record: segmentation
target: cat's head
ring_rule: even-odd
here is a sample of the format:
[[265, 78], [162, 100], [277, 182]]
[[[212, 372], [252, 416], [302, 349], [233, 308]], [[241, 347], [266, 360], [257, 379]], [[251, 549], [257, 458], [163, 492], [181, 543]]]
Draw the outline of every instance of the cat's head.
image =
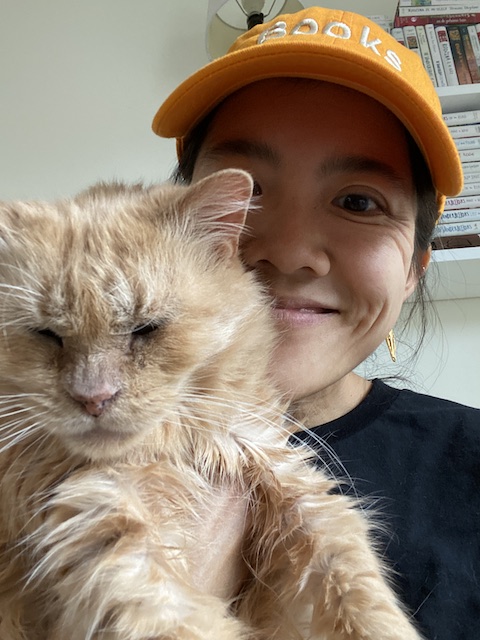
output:
[[115, 457], [188, 404], [190, 397], [223, 385], [247, 383], [252, 366], [264, 367], [259, 352], [267, 348], [270, 337], [263, 296], [237, 258], [239, 236], [250, 202], [252, 179], [243, 171], [227, 169], [188, 187], [165, 185], [149, 188], [100, 185], [72, 200], [55, 203], [17, 203], [0, 206], [0, 416], [4, 444], [24, 438], [27, 443], [47, 432], [61, 439], [70, 451], [92, 458]]

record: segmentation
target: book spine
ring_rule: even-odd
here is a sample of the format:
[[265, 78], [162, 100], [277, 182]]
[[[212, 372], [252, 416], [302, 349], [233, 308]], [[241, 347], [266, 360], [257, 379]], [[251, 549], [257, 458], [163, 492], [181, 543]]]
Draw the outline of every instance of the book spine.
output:
[[464, 186], [466, 187], [467, 185], [480, 183], [480, 170], [479, 172], [467, 173], [464, 174]]
[[480, 246], [480, 234], [465, 234], [467, 235], [455, 236], [446, 236], [434, 238], [432, 242], [432, 249], [436, 250], [449, 249], [453, 249], [469, 247], [476, 247]]
[[419, 16], [448, 15], [464, 13], [473, 13], [480, 12], [480, 2], [467, 2], [469, 3], [457, 4], [429, 5], [417, 6], [398, 6], [398, 17], [417, 17]]
[[414, 26], [408, 26], [403, 29], [405, 42], [408, 49], [416, 52], [420, 57], [420, 52], [416, 29]]
[[437, 82], [433, 64], [433, 62], [428, 42], [426, 35], [425, 27], [421, 25], [416, 27], [415, 28], [421, 57], [425, 68], [433, 84], [437, 87]]
[[453, 223], [461, 222], [465, 222], [480, 221], [480, 208], [474, 208], [470, 209], [463, 209], [459, 210], [445, 211], [442, 215], [440, 219], [439, 224]]
[[469, 27], [474, 25], [460, 25], [458, 28], [460, 33], [470, 76], [473, 83], [480, 83], [480, 72], [469, 31]]
[[[480, 172], [480, 159], [478, 160], [462, 161], [462, 166], [464, 177], [474, 173]], [[471, 152], [463, 152], [466, 153], [473, 153]], [[462, 155], [460, 152], [460, 156]]]
[[480, 136], [480, 124], [473, 124], [469, 125], [455, 125], [449, 127], [449, 131], [453, 139], [457, 139], [473, 137]]
[[441, 6], [450, 5], [459, 5], [470, 4], [464, 0], [408, 0], [399, 0], [398, 5], [400, 7], [419, 7], [441, 5]]
[[480, 233], [480, 221], [472, 221], [470, 222], [462, 222], [454, 223], [438, 224], [435, 231], [435, 237], [450, 236], [468, 235], [469, 234]]
[[480, 160], [476, 160], [478, 161], [467, 161], [462, 163], [462, 166], [464, 177], [475, 173], [480, 172]]
[[411, 25], [415, 26], [420, 25], [434, 24], [435, 25], [447, 25], [452, 24], [456, 25], [465, 24], [473, 24], [480, 23], [480, 12], [473, 13], [462, 13], [449, 15], [415, 16], [409, 16], [403, 17], [395, 14], [393, 25], [395, 27], [403, 27]]
[[448, 86], [455, 86], [459, 84], [449, 39], [446, 26], [437, 26], [435, 30], [444, 68]]
[[[464, 150], [459, 151], [459, 156], [462, 163], [480, 162], [480, 149], [476, 149]], [[463, 170], [465, 171], [469, 170], [464, 167]]]
[[454, 209], [459, 209], [480, 208], [480, 198], [479, 194], [474, 196], [470, 196], [447, 198], [446, 200], [444, 210], [447, 211]]
[[465, 51], [464, 50], [462, 38], [459, 26], [450, 25], [446, 27], [448, 36], [450, 42], [450, 46], [459, 84], [472, 84], [472, 80], [469, 69]]
[[392, 21], [388, 16], [384, 15], [369, 15], [368, 18], [386, 31], [390, 33], [392, 26]]
[[447, 81], [439, 47], [437, 38], [435, 32], [435, 28], [433, 24], [427, 24], [425, 27], [425, 31], [432, 59], [436, 80], [436, 86], [441, 87], [447, 86]]
[[454, 141], [456, 146], [459, 151], [463, 151], [472, 149], [476, 149], [480, 148], [480, 137], [475, 137], [455, 139]]
[[480, 182], [468, 181], [470, 182], [464, 182], [464, 186], [462, 191], [459, 195], [459, 197], [469, 196], [474, 195], [479, 196], [480, 194]]
[[456, 5], [473, 4], [474, 0], [468, 1], [470, 0], [399, 0], [398, 5], [400, 7], [431, 7], [437, 5], [443, 6], [448, 5]]
[[403, 28], [394, 28], [391, 30], [391, 34], [397, 41], [398, 42], [404, 46], [407, 46], [404, 35]]
[[454, 112], [446, 114], [444, 112], [443, 116], [444, 122], [448, 125], [455, 125], [480, 124], [480, 109], [478, 110], [470, 110]]
[[480, 42], [477, 31], [475, 25], [467, 25], [467, 29], [469, 36], [473, 52], [479, 73], [480, 73]]

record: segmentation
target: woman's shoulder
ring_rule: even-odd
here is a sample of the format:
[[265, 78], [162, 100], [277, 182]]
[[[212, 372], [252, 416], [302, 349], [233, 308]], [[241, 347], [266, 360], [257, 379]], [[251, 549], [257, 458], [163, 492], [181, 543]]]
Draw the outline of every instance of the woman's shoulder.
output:
[[433, 396], [408, 389], [396, 389], [377, 379], [373, 384], [377, 397], [377, 403], [381, 403], [383, 399], [390, 398], [388, 408], [382, 413], [377, 415], [378, 419], [390, 422], [394, 425], [410, 425], [417, 428], [430, 429], [445, 429], [472, 428], [472, 438], [480, 438], [480, 409], [469, 406], [450, 400]]
[[464, 444], [469, 441], [480, 450], [480, 409], [471, 407], [449, 400], [390, 385], [380, 379], [372, 380], [371, 390], [362, 402], [347, 414], [333, 421], [309, 430], [307, 433], [298, 434], [302, 440], [311, 440], [313, 436], [341, 441], [345, 440], [362, 442], [362, 445], [372, 439], [376, 441], [383, 438], [413, 442], [419, 439], [424, 441], [460, 438]]

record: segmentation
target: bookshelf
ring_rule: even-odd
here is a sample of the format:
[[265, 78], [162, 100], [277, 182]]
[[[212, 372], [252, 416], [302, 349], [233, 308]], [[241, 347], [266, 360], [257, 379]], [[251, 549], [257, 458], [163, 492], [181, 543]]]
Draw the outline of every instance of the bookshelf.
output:
[[[429, 285], [435, 300], [448, 300], [466, 298], [480, 298], [480, 247], [434, 251], [432, 257], [432, 263], [428, 276]], [[480, 109], [480, 84], [472, 84], [441, 88], [437, 89], [442, 105], [443, 112], [448, 113], [459, 111]]]

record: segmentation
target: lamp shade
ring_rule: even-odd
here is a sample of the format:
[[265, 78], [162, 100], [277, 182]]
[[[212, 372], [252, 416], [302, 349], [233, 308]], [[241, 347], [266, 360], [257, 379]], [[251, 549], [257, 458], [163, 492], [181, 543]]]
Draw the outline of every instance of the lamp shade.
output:
[[209, 0], [207, 17], [206, 48], [210, 59], [218, 58], [226, 53], [236, 38], [248, 30], [247, 21], [249, 17], [259, 13], [259, 21], [263, 21], [263, 15], [267, 21], [275, 18], [278, 14], [294, 13], [303, 9], [302, 3], [296, 0]]

